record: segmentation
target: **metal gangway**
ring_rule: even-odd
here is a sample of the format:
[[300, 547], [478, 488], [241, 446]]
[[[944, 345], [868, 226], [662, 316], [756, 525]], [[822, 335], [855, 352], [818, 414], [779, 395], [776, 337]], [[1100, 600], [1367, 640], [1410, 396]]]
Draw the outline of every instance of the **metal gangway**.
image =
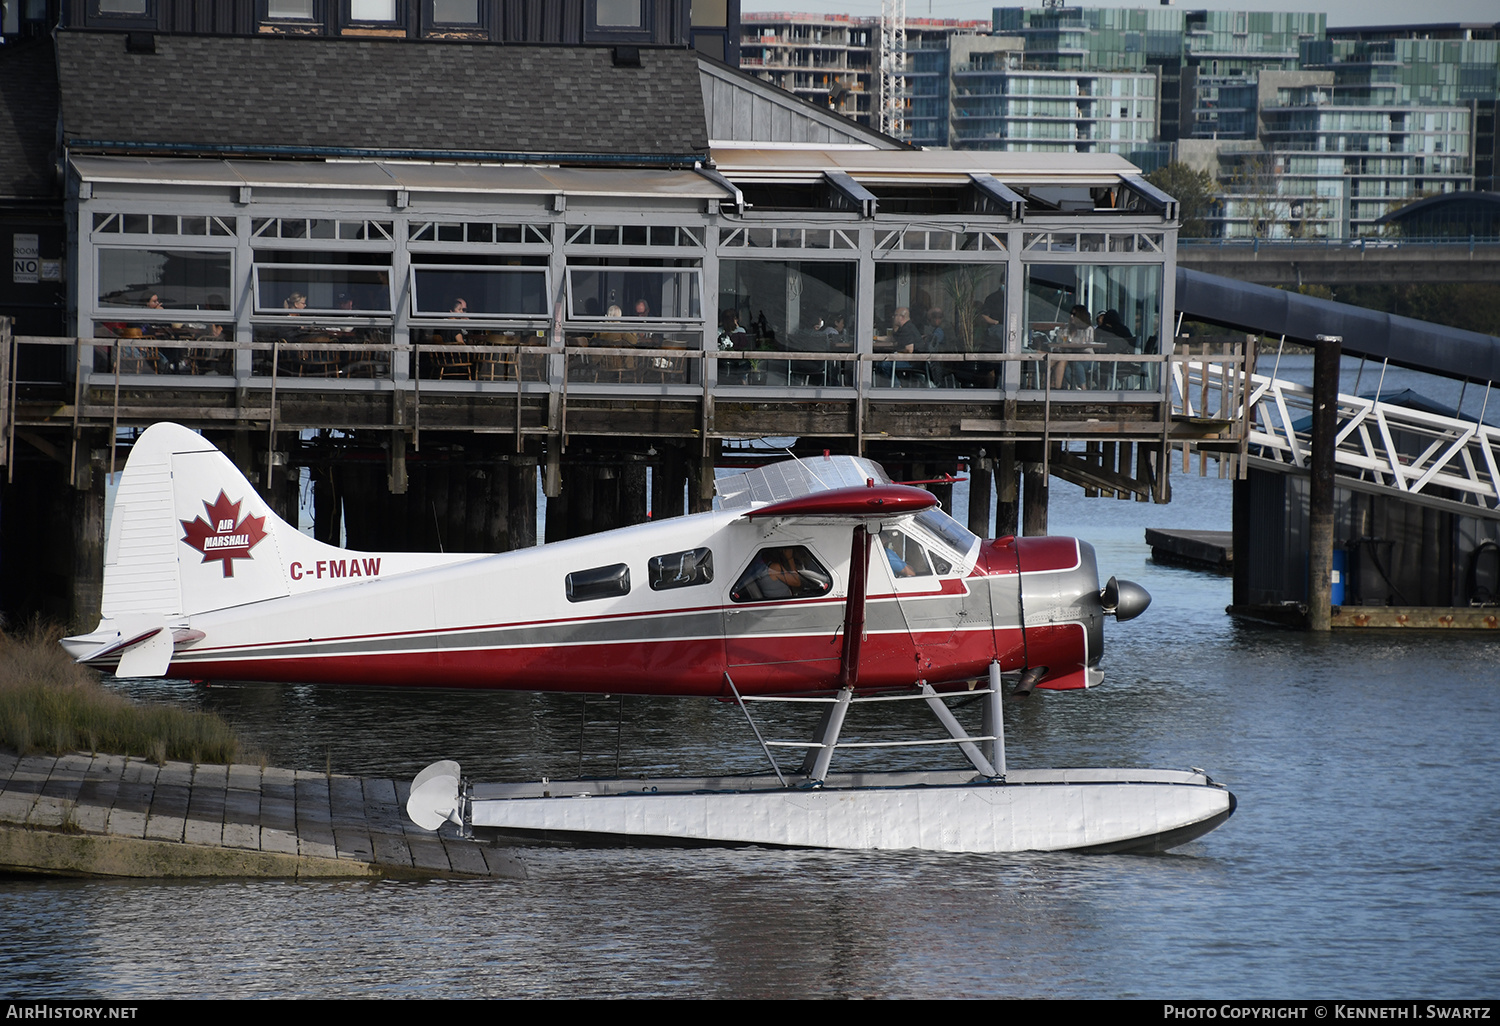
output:
[[[1383, 401], [1368, 398], [1340, 393], [1337, 400], [1336, 473], [1407, 497], [1424, 495], [1472, 506], [1478, 515], [1500, 519], [1500, 429], [1483, 423], [1491, 389], [1487, 386], [1479, 418], [1474, 420], [1441, 415]], [[1257, 372], [1239, 376], [1238, 368], [1220, 358], [1207, 357], [1172, 362], [1174, 414], [1181, 417], [1209, 417], [1246, 423], [1244, 455], [1291, 469], [1307, 469], [1310, 465], [1313, 396], [1311, 387]]]

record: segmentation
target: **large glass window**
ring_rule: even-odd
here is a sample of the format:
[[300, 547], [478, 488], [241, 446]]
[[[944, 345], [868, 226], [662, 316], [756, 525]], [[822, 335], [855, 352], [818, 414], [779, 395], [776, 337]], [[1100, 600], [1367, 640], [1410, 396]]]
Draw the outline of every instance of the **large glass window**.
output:
[[391, 371], [390, 329], [378, 324], [345, 322], [297, 317], [274, 324], [259, 324], [254, 327], [253, 338], [256, 343], [273, 344], [275, 349], [256, 349], [252, 361], [252, 374], [270, 375], [274, 366], [277, 377], [306, 378], [342, 377], [355, 378], [385, 378]]
[[518, 317], [547, 315], [549, 290], [546, 267], [449, 266], [429, 266], [415, 265], [412, 270], [413, 314], [419, 316], [501, 316]]
[[568, 268], [569, 319], [696, 320], [702, 317], [699, 286], [700, 270], [696, 268], [654, 268], [611, 266], [576, 266]]
[[257, 264], [255, 268], [256, 312], [261, 313], [283, 313], [294, 317], [305, 311], [333, 313], [389, 314], [393, 308], [389, 268], [303, 264]]
[[891, 363], [877, 363], [873, 377], [875, 386], [938, 387], [995, 387], [1002, 364], [996, 361], [924, 360], [921, 354], [996, 354], [1006, 352], [1004, 263], [956, 263], [952, 264], [881, 262], [875, 266], [875, 350], [893, 352]]
[[97, 297], [99, 306], [175, 310], [228, 310], [231, 289], [231, 252], [132, 248], [102, 248], [98, 252]]
[[[851, 261], [724, 260], [720, 263], [719, 298], [721, 349], [772, 354], [825, 353], [854, 354], [857, 340], [857, 264]], [[720, 379], [735, 383], [810, 385], [838, 384], [850, 381], [854, 365], [850, 362], [769, 357], [724, 363]]]
[[[1054, 361], [1049, 372], [1052, 388], [1119, 389], [1158, 389], [1160, 364], [1116, 359], [1092, 361], [1083, 357], [1098, 355], [1160, 354], [1160, 316], [1162, 273], [1161, 265], [1096, 265], [1028, 264], [1026, 270], [1026, 349], [1068, 358]], [[1030, 375], [1029, 387], [1043, 387], [1046, 383], [1039, 371]]]

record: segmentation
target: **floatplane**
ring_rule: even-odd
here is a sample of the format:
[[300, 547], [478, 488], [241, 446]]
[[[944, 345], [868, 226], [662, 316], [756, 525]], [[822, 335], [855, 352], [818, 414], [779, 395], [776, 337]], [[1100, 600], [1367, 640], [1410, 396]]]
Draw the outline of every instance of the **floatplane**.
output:
[[[1132, 769], [1010, 769], [1004, 752], [1002, 693], [1080, 689], [1100, 683], [1104, 618], [1133, 619], [1151, 602], [1144, 588], [1112, 578], [1101, 588], [1092, 546], [1069, 537], [980, 539], [942, 511], [930, 491], [892, 482], [877, 463], [847, 455], [778, 462], [718, 482], [717, 510], [494, 555], [355, 552], [320, 543], [279, 519], [227, 457], [190, 429], [166, 423], [149, 427], [137, 440], [119, 483], [106, 544], [102, 619], [96, 631], [62, 641], [74, 659], [122, 676], [451, 687], [718, 698], [738, 704], [771, 769], [759, 775], [475, 785], [452, 760], [435, 762], [414, 779], [406, 809], [416, 825], [433, 831], [446, 823], [544, 839], [962, 851], [1159, 851], [1207, 833], [1233, 814], [1234, 796], [1200, 771]], [[944, 733], [931, 741], [963, 754], [963, 769], [837, 773], [831, 764], [838, 750], [914, 742], [840, 741], [853, 705], [911, 700], [928, 705]], [[765, 701], [818, 703], [822, 714], [811, 739], [767, 740], [750, 709]], [[973, 733], [949, 710], [951, 698], [982, 699], [982, 724]], [[776, 760], [778, 746], [806, 752], [796, 770]]]

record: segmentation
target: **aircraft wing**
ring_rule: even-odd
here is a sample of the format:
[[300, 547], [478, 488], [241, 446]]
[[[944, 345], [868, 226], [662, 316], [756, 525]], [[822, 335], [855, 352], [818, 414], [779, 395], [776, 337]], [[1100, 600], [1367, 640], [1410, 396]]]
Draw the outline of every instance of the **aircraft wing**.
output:
[[820, 492], [864, 486], [872, 481], [877, 485], [888, 485], [892, 481], [879, 464], [861, 457], [825, 455], [808, 460], [793, 460], [773, 464], [719, 480], [716, 485], [721, 510], [749, 509], [757, 503], [772, 503]]
[[863, 486], [836, 488], [774, 502], [747, 510], [743, 515], [746, 519], [769, 518], [811, 518], [861, 521], [871, 519], [886, 519], [918, 513], [938, 505], [938, 500], [931, 492], [911, 486], [892, 484], [876, 484], [872, 482]]

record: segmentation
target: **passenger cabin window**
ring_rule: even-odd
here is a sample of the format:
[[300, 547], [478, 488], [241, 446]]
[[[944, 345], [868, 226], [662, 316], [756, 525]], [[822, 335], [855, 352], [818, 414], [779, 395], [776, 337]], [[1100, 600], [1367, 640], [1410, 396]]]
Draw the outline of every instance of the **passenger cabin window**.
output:
[[650, 589], [659, 591], [711, 583], [714, 579], [712, 552], [707, 548], [697, 548], [691, 550], [652, 557], [648, 563], [648, 574]]
[[621, 563], [569, 573], [565, 580], [566, 596], [569, 602], [580, 602], [622, 596], [631, 592], [629, 565]]
[[779, 546], [761, 549], [730, 591], [733, 602], [756, 602], [824, 596], [832, 590], [832, 576], [804, 546]]

